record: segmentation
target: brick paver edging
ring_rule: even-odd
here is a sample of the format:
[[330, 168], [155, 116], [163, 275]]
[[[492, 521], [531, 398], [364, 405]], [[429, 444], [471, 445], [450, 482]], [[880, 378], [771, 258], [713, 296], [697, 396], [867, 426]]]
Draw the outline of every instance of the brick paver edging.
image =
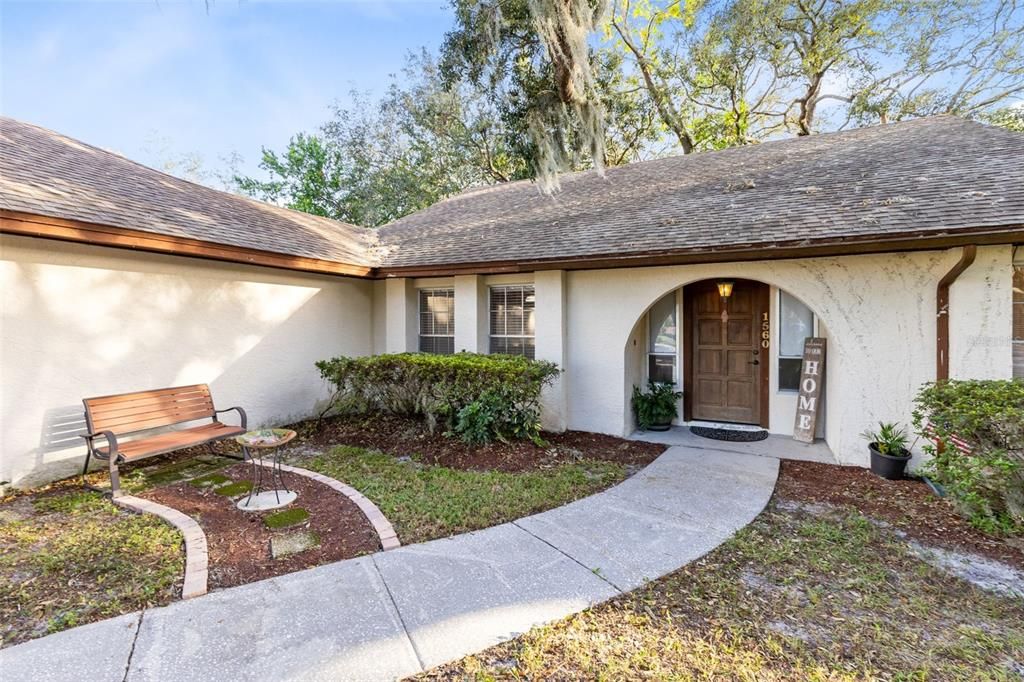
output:
[[187, 515], [177, 510], [146, 499], [127, 495], [123, 495], [113, 499], [114, 503], [138, 512], [155, 514], [178, 529], [184, 539], [186, 557], [185, 570], [182, 592], [182, 599], [188, 599], [206, 594], [208, 590], [208, 548], [205, 534], [197, 522]]
[[[304, 476], [328, 486], [344, 495], [356, 504], [374, 528], [379, 537], [383, 550], [391, 550], [401, 546], [396, 532], [391, 524], [376, 505], [361, 493], [352, 487], [337, 480], [313, 471], [284, 464], [280, 464], [281, 469], [298, 475]], [[263, 462], [256, 460], [266, 467], [272, 467], [271, 461]]]

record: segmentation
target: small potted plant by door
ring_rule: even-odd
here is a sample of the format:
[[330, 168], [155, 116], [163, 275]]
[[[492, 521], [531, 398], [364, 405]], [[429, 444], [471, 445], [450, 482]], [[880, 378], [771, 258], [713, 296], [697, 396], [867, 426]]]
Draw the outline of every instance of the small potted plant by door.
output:
[[647, 393], [642, 392], [639, 387], [634, 386], [632, 401], [637, 423], [640, 429], [654, 431], [666, 431], [670, 428], [672, 420], [678, 416], [677, 404], [683, 393], [674, 390], [674, 384], [670, 382], [659, 382], [649, 381]]
[[868, 429], [862, 435], [869, 443], [869, 448], [871, 459], [871, 471], [880, 477], [891, 480], [903, 479], [906, 466], [912, 456], [907, 446], [908, 438], [907, 431], [896, 423], [888, 423], [880, 422], [877, 430]]

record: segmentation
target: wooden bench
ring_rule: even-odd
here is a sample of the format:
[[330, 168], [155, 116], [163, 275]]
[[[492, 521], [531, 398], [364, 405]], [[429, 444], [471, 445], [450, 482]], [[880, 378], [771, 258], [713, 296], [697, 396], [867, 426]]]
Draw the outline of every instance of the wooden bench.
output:
[[[118, 464], [167, 453], [186, 448], [210, 443], [242, 434], [247, 430], [246, 412], [240, 407], [216, 410], [207, 384], [194, 385], [84, 399], [85, 417], [89, 434], [81, 436], [86, 440], [88, 451], [82, 475], [84, 484], [90, 458], [108, 460], [111, 484], [110, 493], [115, 497], [120, 495]], [[136, 435], [142, 432], [208, 418], [212, 419], [211, 423], [140, 437], [122, 442], [120, 437]], [[241, 426], [233, 426], [220, 422], [217, 414], [235, 410], [240, 414]], [[99, 446], [94, 442], [99, 438], [104, 438], [106, 445]]]

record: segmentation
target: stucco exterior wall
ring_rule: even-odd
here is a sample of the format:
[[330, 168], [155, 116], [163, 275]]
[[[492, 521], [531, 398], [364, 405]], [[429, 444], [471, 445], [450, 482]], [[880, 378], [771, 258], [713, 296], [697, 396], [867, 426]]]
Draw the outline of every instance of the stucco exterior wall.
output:
[[76, 434], [83, 430], [81, 401], [84, 397], [194, 383], [209, 383], [217, 406], [243, 405], [253, 426], [278, 423], [311, 414], [317, 402], [329, 394], [312, 363], [338, 354], [359, 355], [372, 352], [372, 282], [312, 275], [6, 235], [0, 237], [0, 480], [29, 485], [73, 473], [80, 467], [85, 449]]
[[[757, 262], [571, 272], [567, 275], [567, 323], [568, 427], [621, 435], [632, 430], [626, 382], [637, 374], [638, 355], [632, 344], [641, 314], [662, 295], [687, 283], [708, 278], [744, 278], [758, 280], [789, 292], [811, 307], [829, 340], [825, 409], [825, 437], [841, 462], [866, 465], [867, 459], [860, 432], [880, 420], [909, 421], [912, 399], [921, 384], [935, 377], [935, 285], [959, 258], [959, 250], [946, 251]], [[1010, 306], [1010, 247], [980, 247], [975, 264], [952, 286], [951, 351], [953, 377], [1011, 377]], [[791, 398], [772, 391], [771, 431], [790, 433], [792, 417], [782, 404]]]
[[[75, 472], [84, 451], [79, 439], [82, 397], [199, 382], [209, 383], [219, 406], [244, 405], [253, 425], [279, 423], [307, 415], [328, 392], [312, 363], [331, 356], [416, 350], [416, 287], [445, 285], [476, 293], [477, 301], [456, 300], [456, 332], [467, 346], [486, 350], [486, 294], [488, 285], [534, 282], [537, 296], [537, 356], [558, 362], [566, 371], [544, 399], [546, 426], [624, 435], [634, 430], [629, 402], [632, 385], [643, 380], [646, 344], [643, 314], [658, 298], [691, 282], [709, 278], [749, 278], [771, 284], [770, 430], [791, 434], [796, 396], [776, 390], [777, 292], [780, 288], [802, 300], [816, 313], [819, 335], [829, 338], [823, 422], [819, 430], [842, 463], [867, 464], [861, 431], [879, 420], [909, 421], [912, 398], [921, 384], [935, 377], [935, 285], [958, 259], [960, 250], [743, 263], [561, 272], [438, 279], [370, 281], [319, 276], [4, 235], [0, 241], [0, 479], [25, 486]], [[954, 378], [1006, 378], [1012, 375], [1012, 248], [980, 247], [976, 260], [951, 289], [951, 373]]]

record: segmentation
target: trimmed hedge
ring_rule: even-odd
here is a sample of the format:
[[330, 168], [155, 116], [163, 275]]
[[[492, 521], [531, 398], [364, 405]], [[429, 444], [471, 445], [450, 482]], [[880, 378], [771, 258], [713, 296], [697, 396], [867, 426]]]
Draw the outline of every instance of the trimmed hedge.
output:
[[[925, 384], [915, 401], [914, 426], [918, 432], [941, 443], [941, 449], [932, 444], [923, 447], [932, 458], [923, 466], [924, 473], [944, 486], [963, 514], [982, 530], [993, 533], [1024, 533], [1024, 382], [1008, 380], [967, 380]], [[971, 452], [963, 452], [953, 440], [954, 436], [969, 444]], [[933, 432], [932, 437], [924, 432], [929, 424]]]
[[340, 357], [316, 363], [321, 375], [335, 387], [332, 406], [340, 412], [359, 413], [375, 411], [423, 418], [432, 433], [440, 426], [470, 443], [484, 443], [495, 439], [526, 438], [539, 442], [540, 424], [540, 397], [543, 387], [554, 381], [559, 371], [555, 364], [516, 356], [461, 353], [450, 355], [403, 353], [354, 358]]

